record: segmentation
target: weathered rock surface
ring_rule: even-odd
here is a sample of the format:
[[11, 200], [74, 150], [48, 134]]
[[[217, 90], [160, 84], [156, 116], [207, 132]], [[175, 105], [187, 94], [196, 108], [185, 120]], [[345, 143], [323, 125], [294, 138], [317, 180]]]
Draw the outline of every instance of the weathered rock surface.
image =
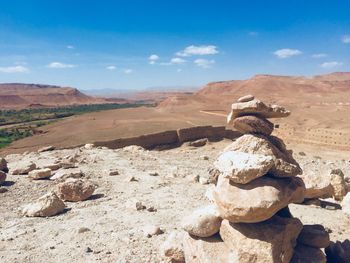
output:
[[325, 254], [320, 249], [303, 245], [302, 244], [298, 244], [295, 248], [294, 250], [294, 254], [292, 258], [291, 263], [326, 263], [327, 261]]
[[343, 199], [347, 192], [345, 179], [344, 177], [344, 173], [339, 169], [332, 169], [330, 173], [330, 183], [332, 187], [332, 196], [333, 196], [335, 200], [341, 201]]
[[84, 176], [83, 172], [79, 169], [61, 169], [63, 170], [58, 170], [58, 171], [54, 173], [54, 175], [50, 177], [50, 180], [64, 180], [70, 178], [80, 178]]
[[52, 151], [56, 149], [55, 148], [54, 146], [47, 146], [43, 147], [39, 149], [38, 150], [39, 153], [48, 151]]
[[5, 182], [7, 176], [5, 172], [1, 171], [0, 172], [0, 185], [4, 182]]
[[305, 184], [306, 191], [305, 192], [305, 198], [327, 198], [332, 196], [333, 189], [330, 183], [330, 179], [328, 175], [324, 173], [318, 173], [311, 171], [307, 171], [300, 175], [300, 176], [303, 180]]
[[146, 225], [148, 226], [144, 226], [142, 230], [145, 236], [149, 238], [153, 236], [163, 234], [164, 232], [165, 231], [161, 230], [160, 226], [154, 225]]
[[243, 96], [238, 99], [237, 98], [237, 102], [247, 102], [253, 100], [254, 100], [255, 97], [254, 96], [249, 94], [250, 95], [247, 95]]
[[236, 263], [240, 261], [236, 261], [237, 258], [234, 252], [230, 251], [229, 249], [221, 239], [219, 235], [214, 236], [206, 238], [201, 238], [191, 237], [190, 235], [186, 234], [184, 238], [183, 243], [185, 258], [185, 263], [212, 263], [216, 262], [229, 263]]
[[261, 135], [255, 135], [247, 134], [242, 136], [237, 139], [224, 150], [224, 152], [231, 151], [236, 151], [248, 153], [253, 154], [258, 154], [272, 157], [274, 161], [274, 164], [269, 171], [270, 174], [277, 177], [290, 177], [298, 175], [302, 173], [302, 171], [299, 165], [292, 156], [292, 152], [287, 150], [285, 144], [279, 139], [273, 136], [268, 137]]
[[56, 215], [64, 211], [65, 207], [65, 205], [61, 199], [59, 199], [57, 195], [53, 192], [49, 192], [34, 202], [25, 206], [22, 211], [25, 216], [32, 217], [47, 217]]
[[51, 177], [52, 173], [51, 169], [47, 168], [43, 168], [45, 169], [41, 169], [33, 170], [28, 173], [28, 177], [35, 180], [40, 179], [46, 179], [50, 177]]
[[207, 138], [202, 138], [204, 139], [199, 139], [194, 141], [188, 142], [188, 145], [194, 147], [201, 147], [207, 144], [208, 140]]
[[330, 242], [330, 238], [328, 233], [322, 225], [304, 225], [302, 230], [298, 238], [298, 243], [308, 246], [314, 247], [317, 248], [325, 248], [329, 246]]
[[293, 255], [293, 249], [296, 244], [296, 240], [302, 228], [302, 224], [298, 219], [292, 218], [283, 218], [276, 216], [263, 222], [253, 224], [237, 223], [231, 223], [227, 220], [223, 220], [220, 230], [220, 235], [227, 247], [237, 253], [237, 262], [242, 263], [268, 263], [272, 262], [281, 263], [289, 263]]
[[344, 198], [341, 203], [342, 211], [346, 214], [350, 216], [350, 192], [348, 192]]
[[31, 171], [36, 169], [36, 164], [32, 162], [26, 161], [19, 161], [18, 163], [17, 161], [12, 169], [11, 168], [12, 174], [17, 175], [27, 174]]
[[221, 217], [232, 222], [237, 222], [253, 223], [262, 221], [271, 218], [276, 212], [285, 207], [290, 203], [299, 203], [303, 201], [305, 188], [301, 179], [297, 177], [292, 178], [278, 179], [266, 177], [261, 177], [252, 181], [248, 184], [244, 185], [240, 184], [235, 184], [228, 179], [220, 176], [216, 187], [213, 193], [214, 200], [220, 212]]
[[182, 243], [183, 241], [184, 236], [185, 232], [174, 231], [170, 233], [170, 234], [162, 245], [160, 251], [161, 249], [161, 254], [168, 259], [172, 263], [185, 263], [185, 257]]
[[231, 124], [235, 118], [242, 116], [251, 115], [253, 115], [264, 118], [277, 118], [286, 117], [290, 115], [290, 111], [287, 110], [283, 107], [276, 105], [267, 105], [261, 101], [257, 99], [254, 99], [246, 102], [241, 102], [233, 103], [231, 107], [231, 111], [229, 115], [228, 116], [227, 121], [230, 125]]
[[325, 249], [325, 251], [327, 258], [327, 263], [350, 263], [350, 240], [346, 239], [346, 240], [342, 242], [338, 241], [334, 243], [335, 242], [331, 242], [330, 246]]
[[269, 156], [257, 154], [251, 154], [242, 152], [232, 151], [228, 151], [221, 154], [218, 158], [214, 164], [215, 168], [221, 172], [225, 178], [228, 178], [235, 183], [246, 184], [253, 180], [262, 176], [266, 174], [274, 164], [273, 158]]
[[69, 179], [65, 182], [61, 183], [57, 185], [57, 189], [56, 192], [57, 194], [62, 200], [74, 202], [81, 201], [88, 199], [93, 193], [95, 189], [95, 185], [88, 181], [79, 179]]
[[183, 229], [192, 235], [199, 237], [208, 237], [213, 235], [219, 232], [220, 227], [222, 219], [220, 218], [219, 213], [215, 205], [209, 205], [204, 207], [203, 207], [196, 210], [190, 215], [184, 218], [182, 222]]
[[254, 116], [244, 116], [234, 119], [233, 123], [233, 127], [240, 132], [244, 134], [249, 133], [268, 135], [270, 135], [272, 132], [274, 128], [274, 124], [267, 120]]

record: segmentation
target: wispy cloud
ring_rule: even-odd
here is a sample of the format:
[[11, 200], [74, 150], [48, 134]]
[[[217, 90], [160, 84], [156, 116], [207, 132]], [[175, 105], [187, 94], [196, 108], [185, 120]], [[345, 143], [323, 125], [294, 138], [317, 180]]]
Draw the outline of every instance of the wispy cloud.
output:
[[342, 38], [342, 42], [348, 44], [350, 43], [350, 35], [344, 35]]
[[72, 68], [76, 67], [75, 65], [62, 63], [60, 62], [52, 62], [46, 66], [49, 68], [61, 69], [68, 68]]
[[314, 54], [310, 57], [315, 58], [323, 58], [329, 56], [327, 54], [323, 53], [316, 53], [318, 54]]
[[159, 60], [160, 57], [156, 54], [153, 54], [148, 57], [149, 63], [150, 64], [155, 64], [157, 60]]
[[69, 49], [74, 49], [76, 48], [72, 45], [67, 45], [66, 48]]
[[108, 70], [115, 70], [116, 68], [116, 66], [112, 65], [108, 66], [105, 68]]
[[272, 53], [275, 55], [279, 58], [284, 59], [284, 58], [288, 58], [294, 56], [301, 55], [302, 53], [301, 51], [297, 49], [293, 49], [285, 48], [286, 49], [281, 49], [277, 50], [274, 52]]
[[186, 60], [181, 58], [175, 57], [176, 58], [172, 58], [169, 62], [163, 62], [159, 64], [162, 65], [167, 66], [174, 65], [178, 65], [183, 64], [187, 62]]
[[197, 59], [193, 61], [195, 62], [194, 63], [198, 66], [204, 68], [209, 68], [216, 62], [213, 60], [201, 59]]
[[218, 54], [219, 52], [217, 46], [213, 45], [202, 45], [200, 46], [190, 45], [183, 50], [176, 53], [177, 56], [186, 57], [196, 55], [211, 55]]
[[123, 72], [125, 74], [129, 74], [133, 73], [133, 70], [131, 69], [124, 69]]
[[1, 67], [0, 68], [0, 72], [3, 73], [25, 73], [29, 72], [29, 69], [26, 67], [19, 65], [17, 66]]
[[336, 67], [343, 65], [343, 63], [342, 62], [334, 61], [328, 61], [330, 62], [325, 62], [319, 65], [323, 68], [328, 69]]

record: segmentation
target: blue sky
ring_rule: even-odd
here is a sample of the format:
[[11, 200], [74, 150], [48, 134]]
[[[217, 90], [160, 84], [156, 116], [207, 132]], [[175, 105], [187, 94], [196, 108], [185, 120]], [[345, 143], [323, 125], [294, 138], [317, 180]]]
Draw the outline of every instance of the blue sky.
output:
[[335, 71], [350, 71], [350, 2], [337, 0], [281, 1], [236, 1], [232, 0], [200, 1], [181, 0], [173, 1], [147, 0], [112, 1], [22, 0], [0, 1], [0, 82], [18, 82], [51, 84], [71, 86], [83, 89], [140, 89], [149, 87], [200, 86], [212, 81], [248, 78], [256, 74], [304, 75], [308, 76]]

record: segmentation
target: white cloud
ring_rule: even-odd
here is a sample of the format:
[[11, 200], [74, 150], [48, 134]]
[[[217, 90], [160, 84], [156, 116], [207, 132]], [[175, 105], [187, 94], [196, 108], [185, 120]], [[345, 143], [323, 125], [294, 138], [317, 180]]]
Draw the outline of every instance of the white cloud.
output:
[[343, 63], [342, 62], [334, 61], [328, 61], [330, 62], [325, 62], [319, 65], [323, 68], [328, 69], [336, 67], [343, 65]]
[[131, 69], [126, 69], [122, 72], [125, 74], [130, 74], [134, 71]]
[[177, 56], [186, 57], [194, 55], [211, 55], [218, 54], [219, 52], [217, 49], [217, 47], [213, 45], [206, 45], [198, 46], [192, 45], [185, 48], [185, 49], [176, 53]]
[[71, 64], [66, 64], [59, 62], [53, 62], [48, 65], [46, 66], [49, 68], [63, 69], [66, 68], [73, 68], [76, 66]]
[[195, 62], [194, 63], [198, 66], [204, 68], [210, 68], [213, 63], [214, 65], [215, 61], [213, 60], [201, 59], [197, 59], [193, 61]]
[[186, 62], [187, 61], [181, 58], [172, 58], [170, 62], [172, 64], [182, 64]]
[[301, 55], [302, 53], [301, 51], [297, 49], [292, 49], [287, 48], [283, 49], [280, 49], [275, 51], [273, 54], [277, 56], [277, 57], [282, 59], [287, 58], [298, 55]]
[[149, 63], [150, 64], [152, 65], [156, 63], [157, 59], [158, 61], [160, 57], [158, 55], [154, 54], [153, 54], [148, 57]]
[[75, 49], [75, 47], [71, 45], [67, 45], [66, 48], [69, 49]]
[[312, 58], [323, 58], [329, 56], [327, 54], [323, 53], [317, 53], [319, 54], [314, 54], [313, 53]]
[[109, 70], [115, 70], [116, 68], [116, 66], [112, 65], [111, 66], [107, 66], [106, 69]]
[[342, 38], [342, 42], [348, 44], [350, 43], [350, 35], [344, 35]]
[[0, 72], [3, 73], [24, 73], [29, 72], [29, 69], [26, 67], [19, 65], [17, 66], [1, 67], [0, 68]]

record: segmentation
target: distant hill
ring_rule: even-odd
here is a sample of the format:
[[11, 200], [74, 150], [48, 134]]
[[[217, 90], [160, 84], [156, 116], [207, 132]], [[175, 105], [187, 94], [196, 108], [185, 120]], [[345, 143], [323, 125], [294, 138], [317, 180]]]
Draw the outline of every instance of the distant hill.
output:
[[17, 109], [24, 108], [55, 107], [73, 105], [92, 104], [105, 103], [112, 102], [101, 98], [97, 98], [86, 95], [75, 88], [55, 86], [51, 85], [32, 84], [12, 83], [0, 84], [0, 109]]

